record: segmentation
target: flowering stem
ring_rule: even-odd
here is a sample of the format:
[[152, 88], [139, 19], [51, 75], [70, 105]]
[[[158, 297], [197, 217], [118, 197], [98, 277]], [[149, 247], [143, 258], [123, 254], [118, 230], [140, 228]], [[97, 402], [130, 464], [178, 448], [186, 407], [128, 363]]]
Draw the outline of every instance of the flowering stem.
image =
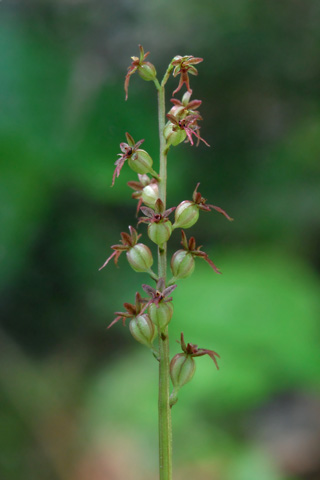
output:
[[[169, 399], [170, 380], [169, 365], [169, 345], [168, 326], [164, 332], [159, 332], [159, 401], [158, 405], [159, 411], [159, 462], [160, 480], [172, 480], [172, 436], [171, 413]], [[163, 84], [158, 86], [158, 113], [159, 127], [160, 149], [160, 167], [159, 196], [165, 207], [166, 203], [167, 163], [167, 154], [166, 141], [163, 134], [165, 123], [165, 92]], [[158, 277], [166, 279], [167, 257], [167, 246], [165, 242], [158, 250]]]

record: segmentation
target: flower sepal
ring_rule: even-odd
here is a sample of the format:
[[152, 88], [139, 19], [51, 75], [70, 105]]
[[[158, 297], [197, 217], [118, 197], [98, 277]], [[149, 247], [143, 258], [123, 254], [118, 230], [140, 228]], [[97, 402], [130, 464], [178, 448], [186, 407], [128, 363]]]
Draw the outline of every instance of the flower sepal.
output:
[[126, 101], [128, 97], [128, 90], [130, 78], [137, 70], [138, 73], [143, 80], [150, 81], [156, 79], [156, 70], [153, 64], [145, 60], [150, 53], [151, 52], [144, 53], [144, 50], [141, 44], [139, 46], [140, 53], [139, 57], [133, 56], [131, 57], [132, 61], [131, 65], [128, 68], [128, 72], [126, 76], [125, 81], [124, 87], [126, 95]]
[[119, 177], [122, 167], [127, 159], [129, 165], [132, 170], [139, 174], [144, 174], [149, 173], [155, 178], [159, 179], [158, 174], [154, 171], [152, 167], [153, 161], [150, 155], [146, 151], [139, 148], [145, 140], [142, 139], [135, 143], [133, 137], [126, 131], [126, 136], [127, 142], [122, 142], [120, 145], [121, 154], [118, 154], [120, 158], [115, 162], [116, 167], [113, 174], [112, 185], [113, 186], [117, 177]]
[[202, 58], [190, 56], [184, 56], [176, 55], [170, 64], [174, 67], [173, 72], [173, 76], [175, 77], [180, 74], [180, 79], [178, 87], [175, 90], [172, 95], [174, 96], [182, 87], [185, 83], [187, 89], [190, 94], [192, 93], [192, 89], [190, 87], [189, 78], [188, 74], [198, 75], [198, 70], [193, 66], [202, 62], [203, 60]]
[[109, 262], [113, 258], [116, 265], [117, 265], [118, 259], [122, 252], [126, 252], [127, 259], [131, 267], [137, 272], [151, 272], [151, 267], [153, 263], [153, 259], [152, 254], [149, 248], [145, 245], [141, 243], [138, 243], [138, 240], [141, 236], [141, 234], [138, 235], [136, 230], [131, 226], [129, 226], [130, 235], [125, 232], [121, 232], [121, 244], [110, 246], [114, 251], [108, 258], [105, 262], [98, 270], [102, 270]]
[[184, 340], [184, 336], [181, 332], [180, 344], [183, 352], [176, 354], [172, 359], [170, 363], [170, 374], [173, 386], [173, 391], [170, 397], [170, 406], [174, 405], [178, 399], [178, 393], [182, 386], [183, 386], [191, 381], [195, 372], [195, 363], [194, 358], [197, 357], [207, 355], [213, 360], [217, 369], [219, 370], [219, 368], [216, 357], [220, 358], [219, 354], [212, 350], [200, 348], [196, 345], [190, 343], [186, 344]]
[[137, 209], [137, 216], [139, 211], [142, 204], [143, 203], [150, 208], [154, 208], [156, 202], [159, 196], [159, 190], [158, 181], [154, 178], [150, 179], [147, 174], [138, 174], [139, 181], [130, 181], [126, 184], [135, 191], [132, 194], [132, 198], [136, 199], [138, 200]]
[[172, 231], [172, 224], [168, 217], [175, 209], [175, 207], [165, 210], [164, 205], [160, 198], [158, 198], [155, 204], [154, 210], [148, 207], [141, 207], [140, 210], [144, 213], [145, 217], [139, 217], [139, 223], [148, 223], [148, 235], [150, 239], [160, 247], [170, 238]]
[[192, 200], [185, 200], [178, 205], [175, 212], [175, 221], [173, 225], [173, 229], [178, 228], [189, 228], [194, 225], [197, 221], [199, 217], [199, 210], [206, 211], [211, 211], [212, 209], [224, 215], [230, 222], [234, 220], [221, 208], [217, 206], [205, 203], [208, 201], [204, 198], [198, 190], [200, 183], [198, 183], [193, 193]]
[[181, 230], [182, 239], [181, 242], [183, 248], [175, 252], [172, 257], [170, 266], [173, 276], [168, 284], [174, 283], [178, 279], [186, 278], [190, 276], [193, 272], [195, 266], [194, 257], [199, 257], [204, 259], [211, 267], [217, 274], [221, 274], [220, 270], [217, 267], [209, 257], [207, 253], [201, 250], [202, 246], [196, 246], [196, 242], [194, 237], [191, 237], [188, 241], [184, 230]]
[[165, 282], [163, 278], [160, 278], [157, 282], [156, 289], [150, 286], [145, 284], [142, 285], [143, 290], [147, 293], [150, 299], [146, 304], [146, 308], [148, 308], [148, 312], [152, 321], [156, 324], [160, 331], [164, 331], [166, 327], [170, 321], [173, 313], [173, 307], [171, 294], [178, 285], [171, 285], [167, 287], [165, 286]]
[[131, 304], [126, 302], [123, 304], [125, 308], [126, 312], [115, 312], [116, 318], [109, 324], [107, 328], [109, 329], [111, 327], [120, 320], [122, 320], [124, 327], [126, 319], [131, 319], [136, 316], [143, 313], [146, 307], [145, 306], [147, 300], [142, 298], [139, 292], [137, 292], [135, 298], [135, 304]]

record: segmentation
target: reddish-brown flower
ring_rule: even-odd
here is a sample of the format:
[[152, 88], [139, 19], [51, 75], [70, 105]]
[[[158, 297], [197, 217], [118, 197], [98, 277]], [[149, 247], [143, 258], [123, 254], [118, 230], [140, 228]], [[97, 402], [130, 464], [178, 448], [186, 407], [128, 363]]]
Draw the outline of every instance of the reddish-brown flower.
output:
[[115, 312], [116, 318], [109, 324], [108, 329], [120, 320], [122, 320], [124, 325], [127, 318], [133, 318], [141, 314], [142, 314], [146, 307], [145, 306], [147, 300], [142, 298], [139, 292], [137, 292], [135, 298], [135, 304], [125, 303], [123, 304], [126, 310], [126, 312]]
[[199, 115], [199, 112], [197, 110], [201, 105], [203, 101], [197, 99], [190, 101], [191, 93], [187, 91], [183, 96], [181, 101], [177, 99], [173, 98], [170, 100], [173, 104], [173, 106], [169, 112], [169, 114], [173, 115], [177, 118], [182, 119], [189, 115]]
[[173, 97], [182, 87], [185, 83], [188, 92], [192, 93], [192, 89], [190, 87], [188, 74], [198, 75], [198, 70], [193, 66], [203, 61], [203, 59], [201, 58], [190, 56], [176, 56], [171, 63], [174, 67], [173, 76], [175, 77], [179, 74], [181, 74], [179, 84], [177, 88], [173, 93]]
[[158, 198], [154, 206], [155, 210], [151, 208], [147, 207], [140, 207], [141, 211], [147, 216], [139, 218], [139, 223], [141, 222], [148, 223], [148, 235], [151, 240], [158, 245], [162, 247], [165, 242], [167, 242], [171, 235], [172, 231], [172, 224], [168, 217], [175, 209], [175, 207], [169, 208], [171, 209], [164, 210], [164, 205], [160, 198]]
[[139, 223], [161, 223], [169, 220], [168, 218], [170, 214], [174, 211], [176, 207], [171, 207], [170, 209], [164, 210], [164, 205], [161, 199], [159, 198], [158, 198], [155, 204], [155, 211], [151, 208], [147, 207], [141, 207], [140, 210], [147, 216], [139, 218]]
[[153, 207], [159, 195], [158, 180], [154, 178], [150, 179], [147, 174], [138, 174], [139, 181], [130, 181], [126, 184], [135, 191], [132, 194], [132, 198], [137, 199], [138, 201], [136, 214], [138, 215], [138, 213], [143, 202], [149, 207]]
[[210, 357], [214, 362], [217, 369], [219, 369], [219, 368], [216, 357], [220, 358], [219, 354], [212, 350], [205, 349], [201, 348], [198, 348], [198, 346], [190, 343], [186, 344], [184, 340], [184, 336], [181, 332], [181, 337], [180, 344], [184, 353], [188, 356], [193, 357], [197, 357], [207, 355], [211, 356]]
[[203, 118], [199, 114], [195, 114], [189, 115], [184, 118], [180, 119], [175, 116], [171, 114], [166, 115], [170, 121], [173, 126], [173, 131], [180, 131], [178, 130], [185, 131], [187, 138], [186, 142], [188, 140], [192, 146], [194, 143], [192, 136], [193, 135], [198, 139], [197, 144], [198, 145], [200, 140], [205, 143], [208, 147], [210, 146], [199, 134], [198, 132], [200, 128], [197, 122]]
[[154, 65], [149, 62], [145, 61], [146, 57], [148, 56], [150, 52], [144, 53], [144, 49], [143, 49], [142, 45], [139, 45], [140, 53], [140, 57], [131, 56], [132, 60], [131, 67], [128, 67], [128, 72], [126, 76], [125, 81], [124, 87], [126, 95], [126, 101], [128, 97], [128, 91], [129, 83], [131, 75], [135, 73], [137, 70], [141, 77], [145, 80], [152, 80], [156, 78], [156, 71]]
[[[207, 253], [201, 250], [202, 246], [202, 245], [198, 246], [197, 248], [196, 244], [195, 237], [191, 237], [188, 242], [185, 232], [182, 229], [181, 232], [182, 238], [181, 243], [183, 247], [183, 250], [190, 254], [193, 257], [199, 257], [204, 259], [212, 268], [217, 274], [221, 274], [221, 273], [217, 267], [212, 261], [209, 257]], [[176, 252], [173, 257], [171, 263], [173, 264], [177, 255], [181, 250], [177, 252]]]
[[130, 265], [135, 271], [140, 272], [150, 272], [150, 269], [153, 263], [153, 259], [152, 254], [149, 248], [145, 245], [141, 243], [137, 243], [141, 235], [142, 234], [138, 235], [135, 229], [131, 226], [129, 226], [130, 235], [125, 232], [121, 232], [121, 244], [110, 246], [114, 251], [105, 262], [99, 270], [103, 269], [109, 262], [113, 258], [116, 265], [121, 253], [126, 252], [127, 259]]
[[166, 287], [165, 286], [165, 282], [163, 278], [160, 278], [157, 282], [157, 284], [156, 289], [148, 285], [144, 284], [142, 286], [143, 290], [151, 297], [151, 300], [149, 300], [146, 306], [148, 306], [152, 303], [158, 306], [160, 302], [161, 303], [167, 303], [172, 301], [172, 297], [169, 297], [169, 296], [177, 286], [176, 284]]
[[127, 132], [126, 133], [126, 138], [128, 143], [124, 142], [120, 144], [120, 148], [122, 152], [122, 154], [117, 154], [121, 157], [115, 162], [116, 167], [113, 175], [112, 184], [113, 187], [116, 177], [119, 177], [122, 168], [124, 164], [127, 159], [131, 158], [132, 155], [136, 153], [141, 145], [144, 141], [144, 139], [140, 140], [136, 143], [134, 141], [131, 135]]

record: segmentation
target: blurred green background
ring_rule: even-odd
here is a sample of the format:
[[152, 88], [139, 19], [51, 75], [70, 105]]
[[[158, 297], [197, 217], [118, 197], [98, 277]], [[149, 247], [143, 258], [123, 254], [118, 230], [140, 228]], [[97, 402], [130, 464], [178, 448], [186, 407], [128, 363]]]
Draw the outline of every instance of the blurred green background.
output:
[[[204, 213], [191, 232], [224, 274], [219, 277], [200, 259], [192, 277], [180, 282], [175, 294], [175, 314], [172, 322], [171, 347], [173, 354], [179, 350], [175, 341], [183, 330], [187, 341], [216, 350], [221, 356], [219, 373], [208, 357], [198, 358], [195, 379], [181, 390], [179, 402], [173, 409], [175, 480], [315, 480], [320, 479], [319, 249], [320, 229], [320, 62], [320, 4], [318, 0], [224, 0], [175, 1], [117, 0], [2, 0], [0, 4], [0, 204], [1, 314], [0, 343], [0, 480], [140, 480], [157, 479], [157, 366], [149, 352], [133, 340], [128, 329], [118, 324], [107, 332], [106, 328], [124, 302], [132, 302], [141, 284], [149, 281], [145, 274], [135, 274], [121, 256], [118, 269], [112, 264], [98, 272], [122, 232], [134, 221], [136, 204], [126, 183], [137, 178], [127, 165], [111, 190], [113, 166], [127, 130], [137, 140], [145, 138], [144, 146], [158, 165], [157, 110], [154, 85], [135, 76], [131, 78], [128, 102], [124, 101], [123, 81], [132, 55], [137, 55], [139, 42], [149, 51], [161, 78], [171, 58], [178, 54], [204, 57], [197, 77], [191, 77], [194, 96], [203, 100], [201, 134], [213, 147], [180, 145], [169, 153], [168, 206], [190, 198], [197, 182], [208, 201], [225, 209], [235, 220], [232, 224], [216, 213]], [[178, 231], [171, 239], [170, 254], [180, 247]], [[168, 92], [176, 88], [178, 79], [169, 79]], [[145, 225], [139, 226], [146, 242]]]

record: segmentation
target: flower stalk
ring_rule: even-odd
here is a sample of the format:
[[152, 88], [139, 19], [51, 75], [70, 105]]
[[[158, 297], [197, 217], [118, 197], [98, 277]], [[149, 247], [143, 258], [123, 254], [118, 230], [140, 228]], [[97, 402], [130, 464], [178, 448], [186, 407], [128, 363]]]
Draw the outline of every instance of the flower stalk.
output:
[[[130, 134], [126, 132], [126, 141], [120, 144], [121, 153], [115, 163], [112, 187], [119, 176], [125, 163], [138, 175], [138, 180], [128, 181], [128, 186], [134, 190], [132, 197], [138, 201], [137, 214], [141, 211], [145, 216], [139, 217], [138, 226], [142, 223], [148, 224], [148, 237], [157, 247], [158, 270], [156, 274], [151, 268], [155, 262], [148, 246], [139, 242], [141, 235], [130, 225], [129, 233], [121, 232], [121, 243], [110, 246], [113, 252], [104, 263], [100, 270], [107, 266], [112, 258], [116, 266], [121, 253], [125, 252], [129, 264], [135, 272], [148, 274], [156, 283], [156, 288], [145, 284], [141, 286], [150, 298], [144, 298], [137, 292], [134, 304], [124, 302], [125, 312], [115, 312], [116, 318], [109, 324], [109, 328], [122, 320], [123, 326], [128, 319], [130, 332], [135, 340], [149, 349], [159, 364], [158, 416], [159, 422], [159, 480], [172, 480], [172, 433], [171, 410], [178, 400], [178, 395], [182, 387], [191, 381], [195, 371], [195, 357], [209, 355], [218, 369], [217, 359], [219, 355], [212, 350], [201, 348], [191, 343], [186, 344], [182, 333], [180, 343], [183, 353], [177, 353], [170, 361], [169, 342], [169, 326], [174, 312], [172, 293], [177, 286], [175, 282], [188, 277], [193, 273], [196, 257], [203, 258], [216, 273], [221, 273], [206, 253], [196, 246], [195, 238], [191, 237], [188, 241], [183, 229], [190, 228], [198, 221], [201, 211], [215, 210], [224, 215], [229, 221], [233, 219], [219, 207], [206, 203], [206, 199], [195, 189], [192, 200], [184, 200], [178, 206], [167, 208], [167, 156], [170, 148], [174, 148], [184, 141], [193, 147], [195, 138], [197, 147], [201, 140], [205, 145], [210, 146], [199, 134], [200, 128], [198, 124], [202, 119], [197, 109], [201, 106], [201, 100], [191, 100], [192, 90], [190, 86], [189, 74], [198, 75], [195, 65], [202, 62], [201, 58], [190, 56], [175, 56], [170, 63], [161, 82], [158, 81], [155, 67], [145, 59], [148, 55], [140, 44], [140, 57], [131, 57], [133, 61], [129, 67], [124, 86], [127, 100], [130, 77], [137, 72], [144, 81], [153, 81], [157, 91], [158, 102], [159, 154], [159, 173], [153, 167], [153, 161], [149, 153], [140, 148], [145, 139], [136, 142]], [[171, 232], [176, 229], [181, 229], [182, 247], [173, 254], [170, 265], [173, 277], [167, 282], [167, 241], [171, 239]], [[173, 106], [166, 114], [165, 95], [165, 86], [172, 73], [174, 77], [180, 75], [178, 87], [173, 91], [172, 97], [185, 86], [186, 90], [181, 100], [171, 99]], [[174, 212], [175, 219], [173, 225], [169, 217]], [[158, 348], [154, 344], [158, 337]], [[173, 388], [170, 396], [171, 382]]]
[[[169, 369], [170, 363], [168, 325], [162, 333], [160, 329], [158, 334], [159, 350], [159, 387], [158, 404], [159, 426], [159, 468], [160, 480], [172, 480], [172, 427], [170, 401], [170, 373]], [[165, 88], [162, 84], [158, 90], [158, 116], [160, 149], [160, 166], [159, 171], [160, 175], [159, 188], [159, 197], [166, 209], [167, 183], [167, 156], [168, 148], [166, 148], [166, 140], [164, 136], [165, 118]], [[166, 281], [167, 259], [167, 243], [165, 242], [162, 246], [158, 246], [158, 276]]]

